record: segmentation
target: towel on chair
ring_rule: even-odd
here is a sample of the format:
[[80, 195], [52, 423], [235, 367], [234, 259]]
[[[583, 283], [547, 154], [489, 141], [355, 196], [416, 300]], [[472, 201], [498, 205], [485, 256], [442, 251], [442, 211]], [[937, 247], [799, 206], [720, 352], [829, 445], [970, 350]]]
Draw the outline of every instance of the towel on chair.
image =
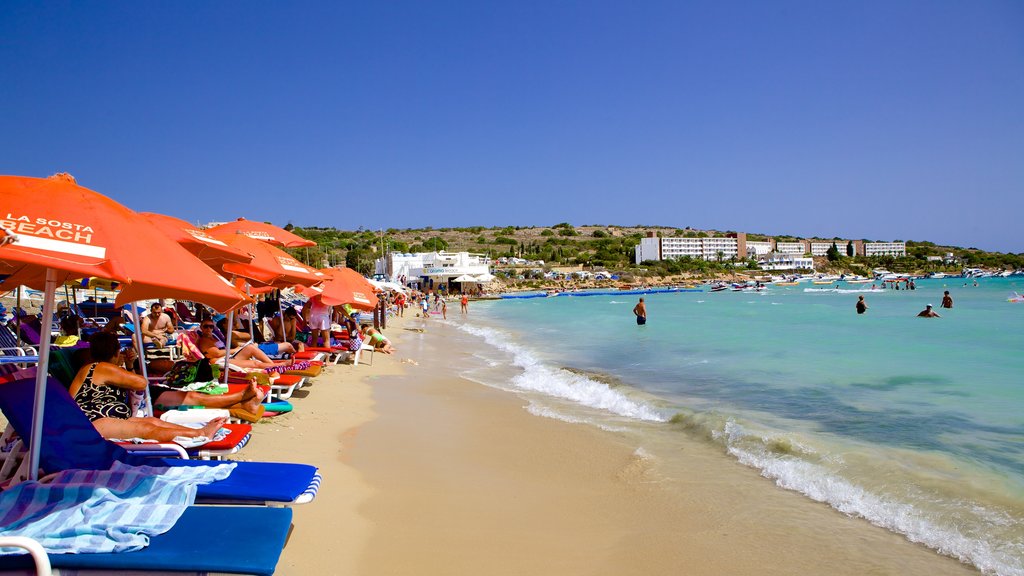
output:
[[[149, 545], [149, 536], [167, 532], [195, 500], [196, 486], [227, 478], [237, 464], [206, 467], [168, 467], [130, 466], [116, 461], [110, 470], [69, 470], [58, 473], [48, 482], [25, 482], [0, 493], [0, 536], [25, 536], [38, 540], [49, 554], [127, 552], [141, 549]], [[0, 554], [24, 552], [13, 548], [0, 548]]]

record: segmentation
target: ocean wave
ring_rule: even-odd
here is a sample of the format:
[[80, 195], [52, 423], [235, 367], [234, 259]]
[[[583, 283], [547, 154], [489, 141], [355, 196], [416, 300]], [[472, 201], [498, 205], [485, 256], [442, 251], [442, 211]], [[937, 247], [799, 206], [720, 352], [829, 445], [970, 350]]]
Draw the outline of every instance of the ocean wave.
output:
[[[899, 499], [878, 494], [838, 475], [826, 466], [831, 459], [792, 439], [776, 435], [758, 435], [730, 418], [723, 427], [710, 431], [710, 437], [725, 445], [728, 452], [743, 464], [758, 469], [764, 477], [771, 479], [780, 487], [798, 492], [816, 501], [826, 503], [844, 514], [860, 517], [878, 526], [904, 535], [908, 539], [975, 566], [985, 574], [1024, 576], [1024, 544], [1012, 540], [1000, 542], [990, 537], [992, 525], [1007, 524], [1007, 517], [977, 506], [956, 503], [956, 510], [928, 513], [904, 499], [911, 495], [904, 493]], [[672, 421], [702, 428], [708, 423], [677, 415]], [[935, 496], [920, 494], [911, 498], [935, 504]]]
[[842, 294], [861, 293], [881, 293], [888, 291], [884, 289], [873, 289], [869, 288], [853, 289], [825, 288], [806, 288], [802, 290], [806, 293], [838, 293]]
[[550, 407], [541, 405], [535, 402], [531, 402], [526, 408], [528, 413], [537, 416], [561, 421], [573, 424], [587, 424], [609, 432], [623, 432], [625, 428], [612, 426], [586, 418], [574, 415], [567, 414]]
[[655, 422], [665, 422], [669, 418], [656, 409], [629, 397], [619, 390], [581, 374], [547, 365], [525, 347], [512, 342], [501, 332], [493, 329], [462, 324], [459, 329], [482, 339], [489, 345], [511, 354], [513, 361], [523, 371], [511, 379], [511, 385], [520, 390], [535, 392], [571, 401], [589, 407], [632, 419]]

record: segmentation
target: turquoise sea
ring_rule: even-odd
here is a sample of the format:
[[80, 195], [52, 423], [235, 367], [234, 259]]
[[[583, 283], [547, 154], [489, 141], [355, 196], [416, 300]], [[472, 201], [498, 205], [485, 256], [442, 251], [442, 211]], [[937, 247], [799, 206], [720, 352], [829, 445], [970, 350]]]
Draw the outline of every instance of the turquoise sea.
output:
[[[487, 343], [465, 377], [527, 397], [532, 414], [618, 430], [630, 429], [661, 445], [683, 434], [722, 446], [723, 455], [760, 470], [766, 480], [892, 531], [993, 574], [1024, 575], [1024, 303], [1007, 302], [1012, 291], [1024, 292], [1024, 277], [999, 278], [922, 280], [915, 291], [870, 290], [870, 285], [856, 285], [772, 287], [762, 292], [685, 292], [646, 295], [649, 324], [637, 327], [631, 312], [638, 295], [575, 296], [472, 302], [467, 318], [454, 318], [461, 329]], [[943, 317], [926, 320], [915, 315], [931, 302]], [[952, 292], [954, 309], [938, 309], [943, 289]], [[870, 308], [864, 316], [855, 313], [856, 296], [864, 294]]]

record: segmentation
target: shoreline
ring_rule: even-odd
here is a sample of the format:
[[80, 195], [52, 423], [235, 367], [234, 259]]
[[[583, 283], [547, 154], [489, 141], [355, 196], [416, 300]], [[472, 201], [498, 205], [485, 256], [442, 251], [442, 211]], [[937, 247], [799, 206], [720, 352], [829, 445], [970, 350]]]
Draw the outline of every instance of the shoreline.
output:
[[[336, 366], [309, 390], [311, 402], [298, 401], [295, 416], [268, 424], [282, 433], [260, 435], [246, 459], [256, 459], [274, 443], [285, 451], [267, 452], [266, 459], [286, 454], [320, 465], [325, 481], [316, 502], [296, 508], [294, 533], [279, 564], [279, 573], [368, 574], [720, 574], [978, 574], [975, 569], [897, 535], [783, 489], [714, 448], [691, 439], [676, 447], [686, 453], [690, 470], [680, 478], [667, 478], [661, 464], [623, 434], [528, 414], [519, 396], [463, 379], [457, 373], [475, 344], [453, 325], [431, 320], [423, 333], [402, 330], [425, 324], [408, 315], [387, 330], [399, 351], [393, 356], [376, 355], [373, 366]], [[318, 434], [317, 443], [302, 441]]]
[[482, 344], [457, 329], [458, 312], [448, 322], [419, 320], [412, 309], [404, 319], [390, 318], [387, 333], [398, 349], [393, 356], [375, 353], [371, 365], [335, 365], [293, 396], [294, 412], [256, 423], [253, 442], [233, 460], [302, 462], [319, 466], [324, 481], [314, 502], [294, 507], [293, 528], [277, 568], [277, 574], [402, 574], [442, 575], [480, 574], [708, 574], [890, 574], [894, 575], [979, 574], [975, 568], [774, 484], [713, 446], [682, 434], [674, 449], [686, 456], [685, 470], [670, 469], [629, 434], [530, 414], [522, 396], [464, 379], [459, 373]]

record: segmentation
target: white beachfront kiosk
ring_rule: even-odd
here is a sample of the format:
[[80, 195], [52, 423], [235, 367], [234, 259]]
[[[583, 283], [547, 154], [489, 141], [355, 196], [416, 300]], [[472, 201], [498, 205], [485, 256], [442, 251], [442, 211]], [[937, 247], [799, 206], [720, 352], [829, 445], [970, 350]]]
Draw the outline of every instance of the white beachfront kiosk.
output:
[[467, 283], [486, 284], [495, 278], [490, 272], [491, 260], [487, 255], [466, 252], [452, 253], [443, 251], [426, 253], [393, 253], [377, 261], [377, 271], [397, 282], [407, 285], [417, 285], [421, 289], [437, 289], [452, 282]]

